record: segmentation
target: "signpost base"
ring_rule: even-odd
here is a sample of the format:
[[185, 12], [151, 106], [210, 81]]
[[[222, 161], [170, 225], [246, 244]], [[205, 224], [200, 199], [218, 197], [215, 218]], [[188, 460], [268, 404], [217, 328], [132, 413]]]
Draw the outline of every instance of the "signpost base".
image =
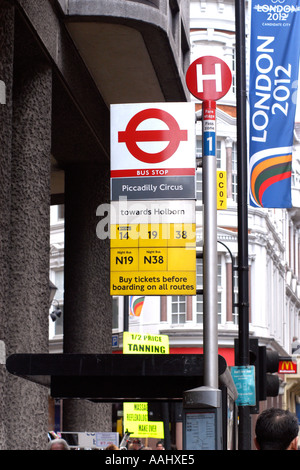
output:
[[222, 397], [221, 390], [210, 387], [204, 386], [184, 392], [183, 399], [183, 450], [222, 450], [223, 446], [222, 431]]

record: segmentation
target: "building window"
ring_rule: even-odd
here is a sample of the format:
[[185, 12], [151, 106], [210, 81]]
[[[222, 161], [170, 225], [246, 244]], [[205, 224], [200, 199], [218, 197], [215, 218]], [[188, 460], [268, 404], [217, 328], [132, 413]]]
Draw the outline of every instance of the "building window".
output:
[[221, 142], [220, 140], [216, 140], [216, 158], [217, 168], [220, 169], [222, 167], [221, 162]]
[[[221, 324], [222, 320], [222, 283], [225, 277], [222, 274], [222, 256], [218, 254], [217, 275], [217, 288], [218, 286], [217, 302], [218, 324]], [[203, 295], [199, 293], [196, 297], [196, 324], [203, 324]], [[203, 289], [203, 259], [197, 259], [197, 289]]]
[[196, 283], [197, 289], [202, 289], [203, 287], [203, 259], [201, 258], [197, 258], [196, 261]]
[[62, 204], [57, 206], [57, 212], [58, 220], [64, 220], [65, 216], [65, 206]]
[[236, 143], [233, 143], [232, 148], [232, 198], [234, 202], [237, 202], [238, 189], [237, 178], [237, 150]]
[[[196, 323], [199, 324], [203, 324], [203, 295], [201, 294], [196, 296]], [[222, 296], [221, 292], [218, 292], [217, 297], [217, 306], [218, 324], [221, 324], [222, 316]]]
[[233, 48], [232, 53], [232, 90], [235, 95], [236, 93], [236, 59], [235, 48]]
[[202, 294], [196, 296], [196, 323], [199, 324], [203, 324], [203, 296]]
[[51, 313], [59, 304], [59, 309], [60, 309], [62, 313], [60, 317], [59, 317], [53, 322], [54, 334], [55, 336], [63, 334], [63, 310], [64, 304], [63, 306], [64, 298], [64, 272], [61, 268], [60, 270], [54, 271], [54, 278], [53, 282], [57, 288], [57, 290], [54, 297], [54, 300], [51, 306], [50, 311]]
[[113, 297], [112, 300], [112, 328], [114, 329], [118, 329], [119, 323], [119, 298], [117, 297]]
[[174, 324], [181, 324], [185, 323], [186, 319], [186, 297], [184, 296], [171, 296], [171, 323]]
[[232, 308], [233, 316], [232, 314], [233, 323], [237, 325], [238, 323], [238, 312], [236, 307], [234, 306], [238, 304], [238, 270], [233, 268], [236, 267], [238, 262], [237, 257], [234, 257], [234, 266], [232, 267], [233, 271], [233, 304]]
[[218, 289], [222, 287], [222, 255], [218, 255], [217, 260], [217, 283]]
[[221, 324], [222, 322], [222, 296], [221, 292], [218, 292], [217, 297], [217, 310], [218, 320], [218, 324]]
[[196, 158], [201, 159], [202, 157], [202, 138], [197, 137], [196, 142]]
[[202, 172], [201, 170], [197, 170], [196, 173], [196, 195], [197, 201], [202, 201]]

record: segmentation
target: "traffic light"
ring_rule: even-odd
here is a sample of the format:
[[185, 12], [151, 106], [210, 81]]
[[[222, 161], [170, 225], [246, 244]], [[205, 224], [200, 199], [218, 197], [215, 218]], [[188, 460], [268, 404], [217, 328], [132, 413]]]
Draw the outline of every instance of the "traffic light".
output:
[[[268, 351], [265, 346], [258, 346], [258, 338], [249, 338], [249, 364], [255, 366], [255, 377], [256, 399], [256, 405], [250, 408], [252, 413], [258, 413], [259, 409], [259, 401], [267, 400], [267, 397], [276, 397], [279, 393], [279, 378], [277, 374], [279, 365], [280, 357], [276, 351]], [[237, 338], [235, 341], [235, 358], [238, 359], [238, 350], [239, 342]]]
[[279, 354], [275, 351], [271, 351], [267, 350], [265, 346], [260, 346], [259, 349], [259, 400], [266, 400], [267, 397], [276, 397], [279, 393], [279, 378], [277, 374], [279, 365]]

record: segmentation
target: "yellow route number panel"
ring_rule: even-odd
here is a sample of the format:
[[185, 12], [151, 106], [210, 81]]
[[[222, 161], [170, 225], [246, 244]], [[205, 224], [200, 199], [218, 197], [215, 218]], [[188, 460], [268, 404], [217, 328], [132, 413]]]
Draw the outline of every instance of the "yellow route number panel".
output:
[[111, 279], [111, 295], [196, 295], [196, 229], [195, 224], [143, 224], [111, 225], [111, 261], [110, 265]]
[[217, 210], [227, 209], [227, 175], [226, 171], [223, 171], [219, 170], [221, 171], [217, 171]]

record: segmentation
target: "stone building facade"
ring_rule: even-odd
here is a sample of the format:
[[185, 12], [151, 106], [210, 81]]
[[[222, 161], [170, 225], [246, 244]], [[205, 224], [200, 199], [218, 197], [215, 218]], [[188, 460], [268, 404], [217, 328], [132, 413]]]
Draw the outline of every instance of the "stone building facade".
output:
[[[45, 449], [47, 444], [48, 416], [48, 389], [7, 373], [4, 360], [14, 353], [48, 353], [49, 277], [49, 217], [51, 204], [63, 203], [65, 207], [64, 300], [64, 337], [63, 352], [68, 353], [111, 353], [111, 299], [108, 288], [109, 270], [109, 241], [96, 238], [96, 208], [109, 200], [109, 106], [115, 102], [184, 101], [188, 99], [184, 76], [189, 60], [189, 2], [176, 0], [133, 1], [129, 0], [0, 0], [0, 79], [1, 83], [0, 128], [1, 155], [0, 167], [0, 318], [1, 363], [0, 374], [0, 449]], [[100, 428], [104, 431], [111, 429], [111, 416], [109, 406], [83, 401], [64, 400], [64, 429], [82, 430]]]

